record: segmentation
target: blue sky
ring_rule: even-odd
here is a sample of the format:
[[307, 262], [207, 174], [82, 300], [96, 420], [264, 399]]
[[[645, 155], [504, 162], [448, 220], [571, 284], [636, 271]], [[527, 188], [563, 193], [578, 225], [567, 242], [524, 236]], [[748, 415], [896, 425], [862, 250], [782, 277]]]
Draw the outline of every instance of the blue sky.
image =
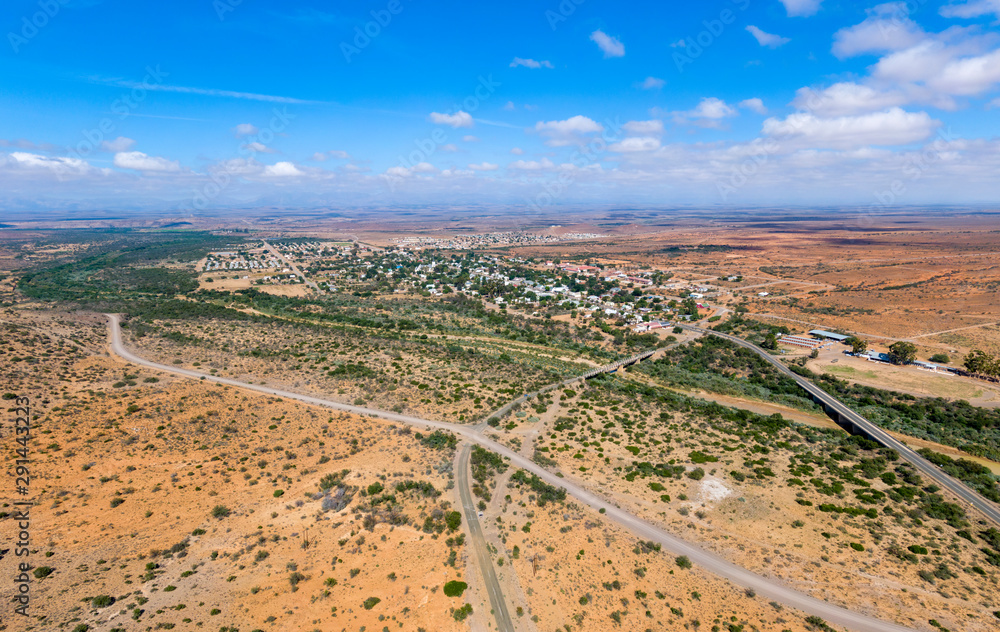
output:
[[334, 5], [306, 0], [178, 0], [168, 3], [131, 3], [118, 0], [7, 0], [3, 14], [0, 53], [0, 205], [11, 215], [48, 210], [102, 208], [199, 212], [256, 205], [304, 206], [497, 204], [538, 209], [573, 204], [723, 205], [904, 205], [996, 202], [1000, 157], [996, 118], [1000, 103], [1000, 0], [861, 3], [832, 0], [731, 0], [698, 3], [585, 0], [485, 3], [378, 0]]

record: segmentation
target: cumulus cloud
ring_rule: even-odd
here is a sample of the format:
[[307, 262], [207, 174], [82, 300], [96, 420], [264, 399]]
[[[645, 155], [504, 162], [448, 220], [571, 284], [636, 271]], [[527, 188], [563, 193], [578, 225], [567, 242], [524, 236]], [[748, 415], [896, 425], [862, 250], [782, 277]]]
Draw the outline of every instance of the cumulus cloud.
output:
[[265, 167], [263, 173], [263, 175], [270, 177], [296, 177], [304, 175], [302, 171], [296, 167], [292, 162], [282, 161]]
[[912, 85], [926, 89], [928, 95], [938, 94], [964, 96], [980, 95], [1000, 83], [1000, 49], [976, 55], [964, 55], [959, 47], [953, 47], [938, 41], [928, 40], [910, 48], [893, 53], [879, 60], [872, 70], [873, 77], [879, 80]]
[[239, 124], [233, 129], [234, 133], [238, 136], [244, 136], [255, 135], [260, 131], [255, 125], [248, 123], [242, 123], [244, 124]]
[[661, 89], [666, 84], [665, 80], [651, 76], [649, 76], [639, 84], [639, 87], [646, 90], [652, 90]]
[[551, 69], [555, 67], [553, 65], [550, 61], [544, 60], [540, 61], [528, 58], [515, 57], [510, 64], [511, 68], [521, 66], [532, 69], [547, 68]]
[[676, 111], [672, 113], [674, 122], [678, 124], [692, 124], [703, 127], [718, 129], [722, 127], [722, 120], [737, 115], [737, 110], [722, 100], [714, 97], [705, 97], [694, 109], [687, 111]]
[[625, 48], [621, 41], [604, 33], [602, 30], [596, 30], [590, 34], [590, 39], [595, 42], [604, 54], [605, 58], [618, 57], [623, 57], [625, 54]]
[[660, 139], [653, 137], [630, 137], [609, 146], [610, 151], [622, 153], [643, 152], [647, 152], [656, 150], [660, 148], [661, 144]]
[[469, 164], [468, 166], [470, 170], [477, 171], [495, 171], [499, 169], [499, 165], [483, 161], [485, 162], [478, 164]]
[[841, 82], [822, 90], [810, 88], [802, 88], [798, 90], [792, 103], [797, 109], [810, 112], [818, 116], [831, 117], [850, 115], [883, 110], [890, 107], [902, 105], [907, 102], [907, 96], [897, 91], [880, 91], [871, 87], [851, 82]]
[[627, 121], [622, 127], [627, 133], [638, 136], [647, 135], [662, 134], [664, 130], [663, 121], [656, 119], [643, 121]]
[[325, 152], [316, 152], [311, 159], [318, 162], [323, 162], [331, 158], [338, 159], [350, 159], [351, 157], [348, 152], [341, 150], [332, 150]]
[[136, 141], [126, 137], [119, 136], [115, 139], [110, 141], [103, 141], [101, 144], [101, 148], [105, 151], [112, 153], [123, 152], [127, 151], [133, 147]]
[[13, 166], [22, 169], [49, 172], [58, 175], [81, 175], [89, 172], [93, 169], [86, 161], [77, 158], [61, 157], [51, 157], [25, 152], [13, 152], [8, 155]]
[[257, 141], [251, 141], [243, 145], [243, 149], [253, 152], [258, 153], [275, 153], [277, 151]]
[[177, 161], [173, 161], [160, 157], [154, 157], [138, 151], [132, 152], [122, 152], [115, 154], [113, 163], [116, 167], [145, 172], [176, 172], [180, 171], [180, 166]]
[[760, 98], [750, 98], [740, 102], [738, 105], [740, 108], [749, 110], [759, 114], [764, 115], [768, 113], [768, 110]]
[[429, 117], [430, 121], [436, 124], [445, 125], [455, 128], [466, 128], [474, 126], [474, 118], [468, 113], [463, 111], [459, 111], [451, 114], [432, 112]]
[[776, 48], [788, 43], [790, 39], [765, 32], [759, 28], [753, 25], [748, 25], [746, 29], [758, 42], [762, 46], [770, 48]]
[[540, 161], [530, 161], [520, 160], [513, 162], [508, 165], [509, 169], [525, 171], [536, 171], [550, 169], [556, 166], [548, 158], [544, 158]]
[[823, 0], [781, 0], [781, 3], [785, 6], [788, 17], [807, 17], [816, 14], [819, 10]]
[[461, 139], [465, 142], [479, 142], [480, 140], [479, 138], [473, 135], [466, 135]]
[[765, 120], [762, 131], [766, 135], [814, 148], [832, 148], [841, 149], [861, 147], [870, 145], [883, 146], [905, 145], [928, 139], [941, 124], [933, 119], [925, 112], [909, 112], [895, 106], [885, 111], [851, 116], [824, 118], [805, 112], [792, 114], [784, 119], [772, 118]]
[[566, 120], [542, 122], [536, 123], [535, 130], [547, 139], [546, 144], [554, 147], [586, 143], [586, 135], [600, 132], [604, 129], [601, 125], [589, 118], [581, 115], [577, 115]]
[[945, 17], [962, 18], [968, 19], [992, 14], [1000, 18], [1000, 0], [965, 0], [967, 1], [954, 3], [943, 6], [940, 10], [941, 15]]
[[910, 19], [905, 11], [905, 6], [900, 3], [886, 3], [869, 10], [869, 17], [859, 24], [841, 29], [835, 33], [832, 51], [835, 56], [842, 59], [863, 54], [892, 52], [914, 46], [925, 38], [926, 34], [920, 26]]

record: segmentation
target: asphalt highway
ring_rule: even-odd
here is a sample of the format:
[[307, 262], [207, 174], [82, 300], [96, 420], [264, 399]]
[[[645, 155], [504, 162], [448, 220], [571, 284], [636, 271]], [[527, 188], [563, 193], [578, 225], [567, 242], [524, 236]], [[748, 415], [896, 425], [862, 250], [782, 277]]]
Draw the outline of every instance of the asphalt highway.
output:
[[603, 509], [606, 518], [626, 528], [642, 540], [657, 542], [673, 554], [687, 556], [694, 565], [744, 588], [752, 588], [759, 598], [776, 601], [807, 614], [820, 617], [829, 623], [861, 632], [901, 632], [910, 628], [852, 611], [810, 596], [786, 586], [780, 580], [765, 577], [731, 563], [717, 555], [684, 540], [620, 508], [582, 486], [551, 473], [529, 459], [486, 437], [472, 427], [346, 404], [258, 384], [251, 384], [187, 369], [155, 363], [133, 354], [123, 346], [118, 315], [108, 315], [110, 348], [113, 353], [132, 363], [166, 373], [222, 384], [346, 412], [380, 418], [421, 428], [445, 430], [507, 458], [512, 465], [535, 474], [549, 484], [565, 488], [569, 496], [599, 511]]

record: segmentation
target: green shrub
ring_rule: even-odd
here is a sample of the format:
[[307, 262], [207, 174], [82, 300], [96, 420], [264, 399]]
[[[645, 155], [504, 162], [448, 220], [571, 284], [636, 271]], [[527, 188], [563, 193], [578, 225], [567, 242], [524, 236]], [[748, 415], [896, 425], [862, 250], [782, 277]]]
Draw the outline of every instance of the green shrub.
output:
[[370, 597], [363, 602], [363, 607], [367, 610], [371, 610], [381, 601], [380, 598], [374, 597]]
[[856, 551], [857, 551], [861, 552], [865, 550], [865, 548], [862, 544], [858, 543], [852, 543], [854, 542], [850, 543], [850, 547]]
[[221, 519], [229, 516], [231, 512], [229, 508], [223, 505], [216, 505], [211, 512], [212, 517], [217, 519]]
[[92, 603], [95, 608], [102, 608], [107, 607], [115, 603], [115, 598], [111, 596], [107, 595], [100, 595], [92, 598]]
[[677, 566], [683, 569], [688, 569], [692, 568], [692, 564], [687, 556], [682, 555], [675, 558], [675, 562]]
[[444, 585], [443, 590], [444, 594], [449, 597], [461, 597], [467, 587], [466, 582], [456, 581], [449, 581]]

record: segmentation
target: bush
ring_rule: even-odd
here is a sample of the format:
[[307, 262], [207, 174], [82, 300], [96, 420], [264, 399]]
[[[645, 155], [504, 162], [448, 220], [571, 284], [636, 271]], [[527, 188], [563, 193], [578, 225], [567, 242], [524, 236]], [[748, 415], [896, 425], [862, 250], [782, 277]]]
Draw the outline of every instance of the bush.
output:
[[217, 519], [221, 519], [229, 516], [231, 512], [229, 508], [223, 505], [216, 505], [211, 512], [212, 517]]
[[466, 582], [456, 581], [449, 581], [444, 585], [443, 590], [444, 594], [449, 597], [461, 597], [467, 587]]
[[51, 567], [45, 566], [34, 569], [33, 574], [36, 579], [42, 579], [49, 576], [53, 573], [55, 569]]
[[456, 610], [453, 615], [456, 621], [462, 621], [468, 617], [473, 611], [471, 604], [466, 603], [463, 607]]
[[102, 608], [107, 607], [115, 603], [115, 598], [111, 596], [107, 595], [100, 595], [92, 598], [92, 603], [95, 608]]
[[950, 357], [946, 354], [942, 353], [938, 353], [930, 356], [930, 361], [935, 363], [946, 364], [950, 363]]
[[119, 506], [125, 502], [125, 499], [118, 497], [111, 499], [110, 504], [111, 508], [113, 509]]
[[850, 543], [850, 547], [856, 551], [860, 552], [864, 552], [865, 548], [862, 544], [858, 543], [852, 543], [854, 542]]
[[380, 598], [374, 597], [370, 597], [363, 602], [363, 607], [367, 610], [371, 610], [381, 601]]
[[675, 562], [677, 566], [683, 569], [688, 569], [692, 568], [692, 564], [687, 556], [682, 555], [675, 558]]

